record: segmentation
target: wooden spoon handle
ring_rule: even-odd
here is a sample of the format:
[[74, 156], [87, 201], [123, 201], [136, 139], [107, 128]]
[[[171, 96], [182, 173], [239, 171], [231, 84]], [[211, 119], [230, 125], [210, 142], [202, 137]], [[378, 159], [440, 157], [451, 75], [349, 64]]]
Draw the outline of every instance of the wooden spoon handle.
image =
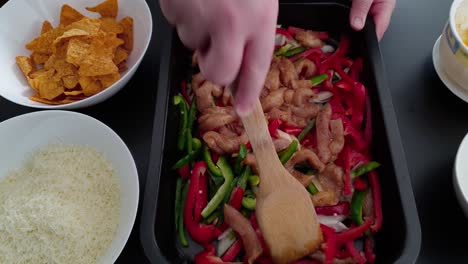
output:
[[257, 98], [254, 108], [248, 116], [241, 117], [243, 124], [253, 149], [256, 159], [260, 177], [268, 177], [268, 180], [262, 180], [262, 187], [266, 186], [266, 182], [270, 182], [272, 183], [285, 180], [280, 177], [276, 177], [282, 175], [279, 170], [284, 169], [284, 168], [279, 159], [272, 140], [268, 130], [266, 119], [261, 105], [259, 100]]

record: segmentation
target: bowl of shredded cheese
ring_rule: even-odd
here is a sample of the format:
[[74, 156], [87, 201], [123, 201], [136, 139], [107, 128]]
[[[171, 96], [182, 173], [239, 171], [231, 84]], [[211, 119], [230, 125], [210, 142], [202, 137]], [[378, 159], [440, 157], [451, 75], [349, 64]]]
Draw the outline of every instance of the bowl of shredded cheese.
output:
[[439, 60], [440, 68], [444, 70], [448, 77], [462, 89], [468, 91], [468, 0], [454, 0], [452, 4], [448, 21], [440, 38], [439, 51]]
[[41, 111], [27, 114], [10, 119], [0, 123], [0, 186], [0, 256], [0, 263], [66, 263], [71, 264], [114, 263], [126, 244], [134, 223], [138, 206], [139, 190], [138, 176], [134, 160], [128, 148], [118, 135], [100, 121], [82, 114], [65, 111]]

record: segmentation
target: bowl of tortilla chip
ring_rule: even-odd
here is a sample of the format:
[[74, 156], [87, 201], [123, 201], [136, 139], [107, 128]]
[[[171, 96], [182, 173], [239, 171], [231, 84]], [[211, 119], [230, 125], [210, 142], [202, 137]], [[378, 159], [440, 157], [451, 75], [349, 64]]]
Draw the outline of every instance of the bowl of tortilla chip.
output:
[[125, 86], [137, 70], [148, 48], [152, 32], [152, 16], [145, 0], [68, 0], [64, 1], [50, 0], [10, 0], [0, 10], [0, 82], [0, 95], [10, 101], [24, 106], [47, 109], [77, 109], [97, 104], [113, 96]]

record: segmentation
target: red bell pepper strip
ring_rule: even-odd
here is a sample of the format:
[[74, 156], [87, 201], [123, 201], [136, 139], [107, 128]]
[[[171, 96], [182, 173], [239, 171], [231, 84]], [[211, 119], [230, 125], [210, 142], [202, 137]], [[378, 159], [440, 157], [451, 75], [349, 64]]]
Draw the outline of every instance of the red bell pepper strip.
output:
[[361, 163], [367, 163], [369, 160], [365, 156], [358, 152], [354, 150], [353, 149], [350, 153], [350, 162], [351, 168], [353, 168], [357, 165]]
[[334, 95], [330, 100], [329, 102], [331, 109], [332, 107], [332, 112], [333, 114], [332, 119], [342, 119], [346, 117], [344, 115], [345, 111], [345, 110], [343, 106], [340, 101], [340, 99], [338, 96]]
[[199, 185], [195, 200], [196, 200], [194, 211], [194, 218], [195, 222], [199, 222], [201, 218], [201, 213], [202, 211], [206, 206], [208, 202], [208, 190], [207, 192], [208, 184], [208, 177], [207, 173], [204, 172], [199, 175]]
[[371, 230], [372, 232], [376, 232], [381, 228], [383, 220], [382, 206], [381, 197], [381, 190], [379, 181], [377, 173], [374, 169], [373, 171], [369, 172], [369, 180], [372, 192], [373, 205], [374, 213], [374, 222], [372, 226], [371, 225]]
[[238, 239], [225, 253], [221, 258], [222, 261], [229, 262], [233, 261], [236, 258], [243, 248], [243, 243], [241, 239]]
[[189, 164], [187, 164], [182, 167], [178, 169], [178, 171], [179, 175], [183, 177], [185, 179], [189, 179], [190, 177], [190, 168]]
[[195, 255], [194, 260], [195, 264], [225, 264], [225, 262], [220, 258], [215, 255], [216, 251], [213, 245], [209, 244], [204, 246], [205, 250]]
[[355, 241], [349, 241], [345, 243], [345, 245], [347, 250], [350, 254], [353, 259], [353, 260], [357, 261], [357, 263], [361, 264], [365, 264], [366, 262], [366, 260], [355, 247], [354, 242]]
[[371, 236], [367, 236], [365, 240], [364, 249], [365, 254], [367, 261], [371, 264], [375, 263], [376, 257], [373, 251], [373, 242], [374, 244], [373, 237]]
[[[250, 221], [252, 226], [256, 232], [258, 238], [262, 247], [264, 254], [265, 256], [265, 254], [269, 255], [269, 249], [264, 240], [259, 227], [255, 214], [252, 214], [250, 218]], [[258, 259], [257, 260], [258, 262]]]
[[353, 241], [364, 235], [364, 234], [370, 227], [372, 223], [371, 219], [370, 218], [366, 218], [364, 223], [362, 225], [355, 227], [353, 227], [347, 230], [340, 233], [336, 234], [336, 239], [339, 244], [345, 243], [349, 241]]
[[276, 34], [279, 34], [285, 36], [287, 39], [292, 40], [293, 40], [293, 38], [289, 32], [285, 29], [281, 28], [276, 28]]
[[338, 215], [347, 215], [349, 214], [350, 206], [349, 202], [339, 202], [339, 203], [333, 206], [329, 206], [315, 207], [316, 213], [319, 215], [331, 216]]
[[219, 158], [219, 154], [218, 154], [213, 151], [212, 153], [211, 151], [211, 157], [213, 162], [216, 163], [217, 163], [217, 162]]
[[350, 257], [350, 255], [348, 251], [346, 250], [337, 250], [336, 255], [335, 253], [336, 258], [340, 259], [344, 259]]
[[248, 150], [252, 149], [252, 146], [250, 142], [248, 142], [246, 143], [246, 147]]
[[360, 191], [364, 191], [367, 187], [367, 183], [361, 178], [356, 178], [354, 181], [353, 185], [355, 189], [355, 190]]
[[286, 127], [282, 130], [286, 133], [290, 135], [294, 135], [295, 136], [299, 135], [302, 131], [304, 129], [297, 127]]
[[354, 80], [343, 70], [343, 66], [347, 66], [349, 63], [349, 59], [345, 58], [340, 58], [336, 60], [335, 59], [333, 67], [334, 69], [341, 78], [344, 81], [350, 84], [354, 84]]
[[353, 124], [356, 129], [360, 129], [362, 124], [363, 119], [364, 109], [366, 105], [366, 89], [363, 84], [359, 82], [355, 82], [354, 85], [354, 96], [353, 111], [352, 120], [351, 120]]
[[297, 27], [289, 26], [287, 29], [288, 32], [292, 35], [296, 35], [298, 32], [303, 31], [305, 30]]
[[328, 33], [329, 32], [318, 32], [318, 35], [319, 39], [324, 40], [328, 40], [330, 37]]
[[187, 90], [187, 85], [185, 81], [184, 80], [181, 84], [181, 93], [184, 98], [189, 106], [190, 104], [191, 106], [191, 99]]
[[356, 59], [355, 60], [350, 69], [350, 77], [355, 81], [359, 81], [359, 74], [361, 73], [363, 66], [363, 59], [360, 57]]
[[344, 122], [345, 131], [345, 135], [349, 137], [352, 141], [353, 145], [354, 148], [358, 150], [362, 150], [366, 148], [367, 147], [366, 143], [363, 138], [362, 133], [358, 130], [354, 128], [347, 118], [342, 118], [343, 124]]
[[341, 36], [339, 45], [337, 50], [321, 64], [324, 64], [329, 65], [330, 68], [333, 64], [332, 63], [339, 58], [343, 57], [344, 56], [348, 53], [350, 46], [350, 40], [348, 36], [344, 34], [341, 35]]
[[283, 122], [279, 119], [273, 119], [273, 120], [269, 122], [268, 128], [270, 135], [274, 138], [278, 138], [278, 133], [277, 131], [279, 127], [282, 123]]
[[342, 80], [337, 82], [333, 85], [336, 87], [344, 91], [348, 92], [352, 92], [353, 90], [353, 89], [352, 85], [348, 82]]
[[366, 107], [365, 111], [366, 111], [364, 134], [364, 141], [365, 141], [367, 146], [370, 146], [372, 139], [372, 112], [370, 98], [368, 95], [366, 98]]
[[194, 167], [190, 182], [189, 188], [184, 210], [184, 223], [192, 239], [196, 242], [200, 244], [207, 244], [211, 242], [215, 236], [214, 236], [216, 227], [213, 225], [207, 225], [197, 222], [201, 218], [201, 214], [195, 216], [194, 214], [200, 206], [197, 202], [202, 204], [206, 201], [203, 201], [204, 197], [203, 195], [198, 195], [199, 192], [207, 192], [207, 186], [201, 186], [202, 183], [206, 183], [207, 180], [202, 178], [207, 177], [205, 173], [207, 168], [206, 163], [202, 162], [197, 162]]
[[314, 57], [315, 56], [321, 56], [323, 55], [323, 51], [319, 48], [313, 48], [304, 51], [290, 58], [290, 60], [294, 62], [295, 61], [301, 58], [306, 58], [310, 56]]
[[325, 259], [324, 264], [332, 264], [337, 250], [336, 243], [337, 242], [336, 238], [336, 234], [334, 229], [322, 224], [320, 224], [321, 229], [325, 237], [326, 241]]
[[242, 200], [244, 196], [245, 191], [241, 188], [236, 186], [232, 192], [229, 204], [234, 208], [237, 210], [238, 210], [241, 208], [242, 204]]

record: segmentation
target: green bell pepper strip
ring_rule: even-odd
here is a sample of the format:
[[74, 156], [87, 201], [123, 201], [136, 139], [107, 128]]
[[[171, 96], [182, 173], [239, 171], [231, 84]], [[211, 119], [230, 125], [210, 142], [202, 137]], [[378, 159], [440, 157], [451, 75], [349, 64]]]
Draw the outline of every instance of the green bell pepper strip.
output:
[[209, 217], [204, 220], [204, 223], [207, 224], [211, 224], [215, 221], [214, 220], [218, 218], [222, 215], [219, 210], [217, 211], [216, 211], [209, 216]]
[[362, 217], [363, 205], [367, 192], [367, 190], [363, 190], [365, 191], [355, 191], [352, 198], [351, 205], [351, 217], [354, 222], [358, 225], [363, 225], [364, 221]]
[[[231, 197], [231, 195], [239, 180], [239, 178], [234, 178], [234, 179], [229, 186], [229, 187], [226, 193], [220, 206], [221, 209], [224, 210], [224, 205], [228, 203]], [[220, 213], [218, 219], [218, 223], [216, 224], [220, 227], [224, 220], [224, 213]]]
[[297, 48], [290, 49], [285, 52], [284, 53], [283, 55], [287, 57], [291, 57], [296, 55], [306, 50], [304, 49], [306, 48], [300, 47], [295, 47]]
[[260, 179], [258, 175], [252, 175], [250, 176], [249, 176], [248, 180], [250, 185], [253, 186], [258, 186], [260, 182]]
[[238, 183], [237, 181], [237, 186], [242, 189], [245, 190], [247, 186], [247, 182], [249, 177], [251, 173], [251, 169], [248, 165], [244, 170], [240, 177], [239, 178]]
[[186, 136], [188, 116], [188, 110], [185, 101], [182, 96], [178, 95], [175, 95], [173, 99], [173, 103], [174, 105], [179, 107], [180, 117], [178, 143], [177, 141], [177, 146], [179, 150], [183, 150], [185, 147], [186, 140]]
[[293, 155], [297, 149], [298, 145], [298, 141], [297, 140], [293, 140], [289, 146], [279, 154], [280, 160], [282, 164], [286, 164]]
[[300, 141], [302, 141], [307, 134], [314, 128], [316, 123], [316, 119], [312, 119], [307, 125], [296, 138]]
[[180, 209], [178, 221], [178, 232], [180, 241], [183, 247], [187, 247], [188, 245], [188, 243], [185, 234], [184, 218], [183, 216], [184, 212], [185, 202], [186, 201], [189, 187], [189, 183], [187, 182], [184, 187], [182, 193], [180, 204], [181, 205], [179, 209]]
[[351, 171], [351, 176], [353, 179], [360, 176], [365, 174], [379, 167], [381, 164], [377, 162], [373, 161], [359, 166]]
[[279, 49], [274, 53], [276, 56], [280, 56], [285, 54], [291, 47], [292, 49], [292, 45], [288, 43], [288, 44], [285, 45]]
[[201, 146], [201, 142], [200, 140], [196, 138], [192, 138], [191, 143], [192, 141], [193, 146], [193, 150], [188, 154], [178, 161], [176, 163], [172, 168], [173, 169], [178, 169], [191, 162], [195, 160], [198, 156]]
[[241, 164], [242, 162], [245, 158], [247, 153], [247, 149], [245, 145], [241, 143], [238, 155], [236, 159], [235, 165], [234, 168], [234, 174], [237, 175], [241, 173], [242, 168]]
[[312, 181], [307, 187], [308, 192], [312, 194], [313, 195], [317, 194], [319, 191], [318, 189]]
[[192, 149], [192, 143], [190, 140], [192, 137], [192, 132], [194, 120], [196, 119], [196, 102], [195, 98], [192, 98], [192, 103], [188, 111], [187, 124], [186, 132], [187, 148], [187, 153], [191, 153]]
[[206, 163], [207, 163], [208, 169], [211, 174], [216, 177], [223, 177], [222, 173], [218, 166], [216, 166], [212, 160], [211, 155], [211, 154], [207, 145], [204, 145], [203, 150], [203, 158]]
[[220, 187], [216, 193], [212, 198], [204, 209], [203, 209], [201, 214], [203, 218], [205, 218], [209, 216], [222, 202], [228, 191], [232, 181], [233, 181], [233, 174], [232, 170], [229, 165], [227, 159], [223, 156], [218, 159], [217, 165], [220, 169], [224, 178], [224, 182]]
[[175, 215], [175, 221], [176, 231], [178, 231], [179, 225], [178, 226], [180, 214], [181, 198], [183, 186], [183, 179], [182, 177], [178, 177], [177, 179], [176, 186], [176, 190], [175, 207], [175, 211], [174, 209]]
[[312, 86], [316, 86], [322, 83], [326, 80], [327, 80], [328, 76], [326, 73], [325, 74], [321, 74], [313, 77], [309, 79], [311, 81], [312, 85]]
[[256, 204], [256, 198], [248, 197], [244, 197], [242, 201], [242, 206], [247, 209], [250, 210], [255, 210]]

